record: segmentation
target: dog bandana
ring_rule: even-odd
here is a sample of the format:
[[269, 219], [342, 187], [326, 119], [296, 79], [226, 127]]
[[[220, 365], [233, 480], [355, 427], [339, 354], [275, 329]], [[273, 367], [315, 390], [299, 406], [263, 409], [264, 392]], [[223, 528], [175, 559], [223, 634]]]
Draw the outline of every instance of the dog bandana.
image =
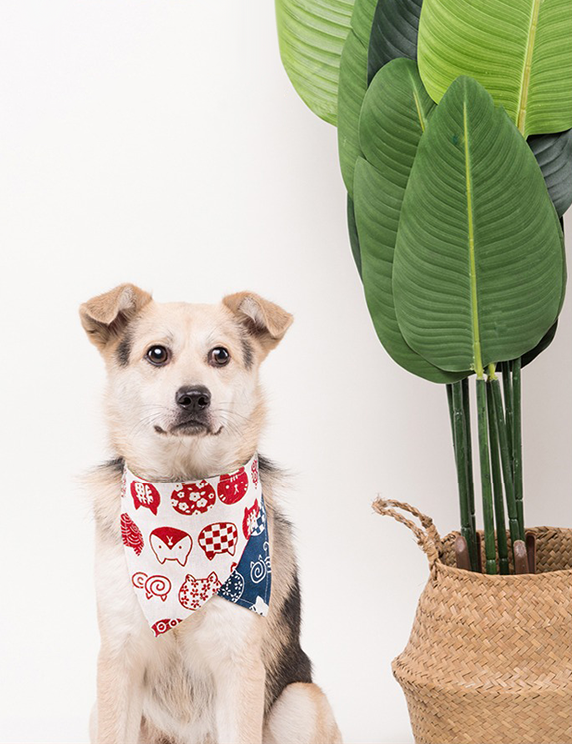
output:
[[267, 521], [258, 470], [257, 455], [235, 473], [195, 481], [180, 483], [148, 482], [138, 478], [125, 466], [122, 485], [121, 532], [131, 581], [145, 616], [156, 636], [168, 631], [196, 611], [215, 594], [263, 615], [267, 615], [271, 583]]

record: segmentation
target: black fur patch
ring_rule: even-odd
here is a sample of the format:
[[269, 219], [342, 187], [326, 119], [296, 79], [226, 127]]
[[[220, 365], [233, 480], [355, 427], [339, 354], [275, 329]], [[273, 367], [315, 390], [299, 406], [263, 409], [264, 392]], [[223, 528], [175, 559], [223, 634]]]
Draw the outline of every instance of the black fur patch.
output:
[[117, 458], [111, 459], [103, 463], [99, 467], [102, 469], [109, 469], [117, 473], [122, 473], [124, 468], [125, 463], [124, 458], [119, 457]]
[[254, 351], [249, 341], [244, 338], [241, 340], [243, 349], [245, 368], [250, 369], [251, 368], [254, 360]]
[[277, 663], [267, 670], [266, 698], [265, 703], [266, 711], [270, 708], [281, 693], [288, 685], [296, 682], [307, 683], [312, 683], [312, 672], [311, 663], [308, 657], [301, 647], [299, 641], [301, 621], [301, 597], [298, 577], [296, 574], [290, 592], [281, 609], [281, 622], [286, 641], [278, 657]]
[[129, 335], [130, 334], [126, 334], [121, 341], [117, 348], [116, 353], [117, 360], [120, 366], [125, 367], [129, 364], [129, 362], [131, 351], [131, 339]]
[[[275, 474], [279, 472], [280, 468], [271, 460], [264, 456], [259, 454], [258, 457], [259, 468], [261, 473]], [[281, 519], [289, 524], [282, 515], [277, 515], [278, 518]]]

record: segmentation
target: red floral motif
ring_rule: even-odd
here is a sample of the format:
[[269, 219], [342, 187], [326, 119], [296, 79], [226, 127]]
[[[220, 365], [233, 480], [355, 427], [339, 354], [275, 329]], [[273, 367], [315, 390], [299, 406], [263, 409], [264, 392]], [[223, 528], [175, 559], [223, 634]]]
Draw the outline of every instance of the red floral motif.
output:
[[150, 533], [149, 540], [150, 545], [159, 563], [163, 564], [167, 561], [177, 561], [181, 566], [185, 565], [192, 548], [192, 537], [185, 532], [177, 528], [165, 526], [157, 528]]
[[251, 508], [245, 508], [244, 516], [243, 521], [243, 533], [246, 539], [249, 538], [256, 525], [257, 519], [260, 513], [260, 509], [258, 500], [256, 500]]
[[207, 481], [203, 480], [197, 483], [182, 484], [173, 491], [171, 497], [171, 505], [178, 513], [191, 516], [195, 513], [205, 513], [213, 506], [216, 500], [216, 494], [213, 487]]
[[165, 619], [157, 621], [152, 627], [155, 637], [157, 637], [173, 628], [181, 622], [182, 622], [182, 619], [174, 619]]
[[201, 578], [197, 579], [193, 576], [188, 574], [179, 591], [179, 600], [182, 606], [191, 610], [197, 610], [212, 596], [217, 592], [221, 585], [217, 575], [213, 570], [207, 578]]
[[130, 517], [128, 514], [121, 514], [120, 520], [122, 540], [125, 545], [134, 549], [136, 555], [140, 555], [144, 546], [143, 536], [140, 530]]
[[252, 461], [251, 470], [251, 475], [252, 481], [256, 489], [258, 486], [259, 478], [258, 461], [256, 458]]
[[226, 504], [234, 504], [241, 500], [247, 492], [248, 488], [248, 475], [242, 466], [235, 474], [229, 475], [222, 475], [217, 486], [217, 492], [221, 501]]
[[231, 555], [235, 554], [236, 547], [238, 540], [238, 531], [236, 525], [229, 522], [217, 522], [209, 525], [203, 529], [199, 535], [198, 541], [207, 558], [211, 560], [218, 554], [227, 552]]
[[142, 507], [148, 508], [156, 517], [160, 501], [160, 495], [156, 487], [150, 483], [139, 481], [133, 481], [130, 488], [136, 510]]

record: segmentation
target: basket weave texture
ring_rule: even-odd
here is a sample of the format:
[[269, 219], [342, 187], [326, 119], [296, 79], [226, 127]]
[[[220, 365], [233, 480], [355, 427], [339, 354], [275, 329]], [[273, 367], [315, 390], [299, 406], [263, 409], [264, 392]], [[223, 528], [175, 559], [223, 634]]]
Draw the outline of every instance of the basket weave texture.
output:
[[[373, 503], [377, 512], [392, 516], [408, 526], [429, 558], [430, 577], [420, 598], [410, 638], [405, 650], [393, 661], [393, 671], [405, 694], [416, 744], [572, 744], [572, 529], [537, 527], [537, 574], [493, 576], [456, 569], [453, 545], [456, 533], [449, 535], [442, 541], [430, 519], [409, 505], [380, 499]], [[420, 528], [395, 509], [405, 510], [421, 521]]]

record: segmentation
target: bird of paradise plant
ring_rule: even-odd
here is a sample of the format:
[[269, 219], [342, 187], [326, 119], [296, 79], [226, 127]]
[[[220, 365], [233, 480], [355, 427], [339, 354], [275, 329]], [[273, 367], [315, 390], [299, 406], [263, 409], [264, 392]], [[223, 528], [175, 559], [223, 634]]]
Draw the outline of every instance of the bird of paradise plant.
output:
[[458, 560], [463, 567], [481, 571], [481, 551], [476, 523], [471, 426], [471, 380], [475, 391], [486, 573], [533, 570], [533, 544], [526, 551], [522, 459], [522, 370], [552, 342], [564, 297], [566, 270], [561, 218], [572, 201], [572, 18], [570, 0], [295, 0], [276, 0], [280, 48], [284, 66], [301, 97], [318, 115], [338, 127], [340, 165], [348, 196], [348, 223], [350, 242], [376, 332], [387, 353], [404, 369], [447, 389], [459, 494], [461, 533]]

